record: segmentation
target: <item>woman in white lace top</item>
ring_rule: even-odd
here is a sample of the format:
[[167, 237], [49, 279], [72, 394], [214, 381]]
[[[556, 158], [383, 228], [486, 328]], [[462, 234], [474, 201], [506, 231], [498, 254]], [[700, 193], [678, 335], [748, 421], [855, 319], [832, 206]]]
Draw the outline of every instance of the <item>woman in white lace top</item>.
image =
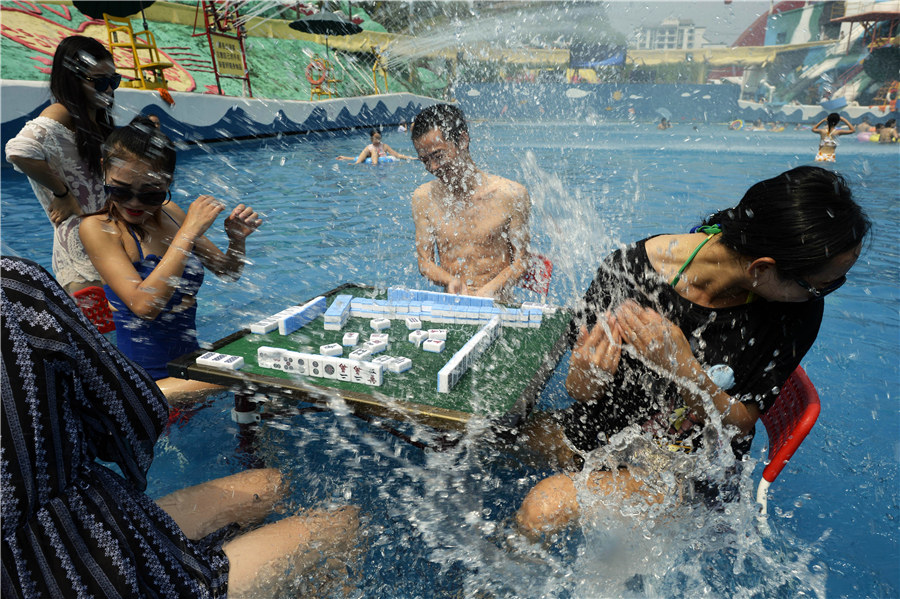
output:
[[104, 205], [103, 182], [100, 167], [101, 145], [114, 126], [110, 113], [113, 103], [113, 92], [121, 81], [109, 52], [97, 39], [81, 36], [71, 36], [60, 43], [55, 53], [50, 78], [50, 90], [54, 100], [38, 117], [28, 122], [14, 139], [6, 144], [6, 158], [20, 171], [29, 177], [34, 192], [54, 227], [52, 269], [58, 281], [70, 293], [88, 286], [100, 284], [100, 278], [83, 249], [78, 233], [80, 215], [98, 211]]

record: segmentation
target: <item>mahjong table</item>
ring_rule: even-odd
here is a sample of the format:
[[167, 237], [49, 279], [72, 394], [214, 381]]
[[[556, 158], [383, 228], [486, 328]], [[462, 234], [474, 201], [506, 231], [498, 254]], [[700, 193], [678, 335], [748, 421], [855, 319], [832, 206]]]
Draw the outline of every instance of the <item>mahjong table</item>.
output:
[[[331, 398], [339, 395], [353, 411], [359, 414], [421, 423], [441, 429], [461, 430], [473, 415], [483, 416], [505, 428], [515, 428], [527, 415], [566, 348], [565, 334], [571, 315], [566, 309], [544, 314], [539, 328], [503, 326], [501, 334], [448, 392], [438, 392], [438, 372], [447, 362], [481, 327], [477, 324], [432, 323], [423, 318], [423, 328], [445, 328], [447, 336], [443, 353], [430, 353], [409, 342], [407, 328], [403, 320], [393, 320], [389, 329], [390, 341], [386, 355], [410, 357], [413, 368], [403, 373], [385, 372], [380, 387], [335, 379], [301, 376], [260, 366], [257, 357], [259, 348], [265, 346], [315, 354], [323, 344], [341, 343], [345, 332], [359, 332], [362, 339], [373, 333], [368, 318], [349, 318], [340, 330], [325, 330], [322, 317], [285, 336], [276, 331], [257, 335], [245, 328], [215, 342], [210, 349], [203, 349], [182, 356], [167, 364], [171, 376], [223, 385], [235, 390], [237, 418], [239, 422], [249, 422], [255, 407], [248, 401], [257, 393], [270, 399], [295, 400], [327, 406]], [[329, 303], [340, 294], [359, 298], [384, 299], [387, 291], [349, 283], [323, 294]], [[198, 364], [196, 359], [209, 350], [243, 358], [244, 366], [234, 371]]]

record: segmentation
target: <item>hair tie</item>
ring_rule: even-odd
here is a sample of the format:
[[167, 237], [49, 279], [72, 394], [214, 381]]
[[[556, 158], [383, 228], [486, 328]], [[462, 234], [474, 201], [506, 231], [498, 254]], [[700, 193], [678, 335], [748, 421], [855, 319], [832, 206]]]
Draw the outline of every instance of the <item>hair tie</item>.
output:
[[694, 233], [698, 232], [705, 233], [710, 235], [722, 233], [722, 229], [720, 224], [715, 224], [711, 225], [701, 225], [693, 227], [690, 231], [690, 233]]

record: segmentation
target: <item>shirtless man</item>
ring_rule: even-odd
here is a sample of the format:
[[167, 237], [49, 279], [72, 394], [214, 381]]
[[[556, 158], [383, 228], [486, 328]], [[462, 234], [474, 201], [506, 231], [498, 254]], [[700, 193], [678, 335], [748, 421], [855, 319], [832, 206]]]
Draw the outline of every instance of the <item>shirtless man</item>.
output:
[[463, 113], [456, 106], [441, 104], [424, 109], [415, 119], [411, 134], [419, 159], [436, 179], [420, 186], [413, 194], [412, 203], [418, 264], [421, 274], [451, 293], [508, 299], [514, 287], [528, 267], [528, 224], [530, 201], [527, 191], [521, 184], [481, 171], [473, 162], [469, 153], [469, 138]]

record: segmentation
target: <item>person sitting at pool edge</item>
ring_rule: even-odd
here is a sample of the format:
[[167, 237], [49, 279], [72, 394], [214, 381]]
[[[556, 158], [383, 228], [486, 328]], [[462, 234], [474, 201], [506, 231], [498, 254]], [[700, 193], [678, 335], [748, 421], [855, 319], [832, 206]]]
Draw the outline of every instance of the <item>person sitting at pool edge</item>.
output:
[[225, 220], [225, 230], [229, 240], [227, 253], [220, 250], [203, 235], [226, 206], [209, 195], [199, 195], [186, 213], [171, 201], [170, 187], [175, 169], [176, 153], [170, 141], [147, 117], [137, 117], [128, 125], [112, 132], [103, 147], [103, 169], [107, 199], [103, 209], [82, 219], [80, 236], [89, 257], [103, 279], [107, 298], [112, 306], [119, 348], [148, 372], [172, 402], [192, 401], [218, 387], [205, 383], [168, 377], [167, 362], [199, 348], [196, 333], [196, 296], [203, 281], [204, 267], [232, 280], [239, 278], [245, 259], [245, 240], [262, 222], [252, 208], [239, 203]]
[[[673, 473], [674, 456], [696, 449], [706, 434], [720, 429], [730, 435], [736, 470], [750, 448], [757, 419], [772, 406], [780, 390], [816, 339], [824, 309], [823, 297], [840, 287], [857, 259], [871, 224], [840, 174], [806, 165], [751, 186], [737, 207], [724, 210], [706, 219], [695, 233], [653, 236], [612, 253], [601, 266], [571, 324], [570, 342], [575, 341], [565, 388], [577, 402], [562, 412], [531, 420], [522, 440], [566, 470], [578, 470], [586, 455], [628, 427], [652, 450], [652, 457], [613, 471], [591, 470], [584, 492], [601, 497], [620, 492], [656, 504], [668, 497], [677, 503], [693, 496], [714, 506], [728, 500], [739, 475], [721, 482], [703, 479], [666, 481]], [[564, 473], [541, 480], [526, 496], [516, 517], [521, 531], [532, 539], [561, 529], [579, 516], [580, 508], [574, 474]], [[660, 475], [639, 480], [629, 467]]]
[[411, 160], [415, 160], [415, 157], [402, 154], [396, 151], [386, 144], [381, 141], [382, 137], [380, 132], [376, 130], [372, 130], [370, 134], [371, 143], [365, 147], [358, 157], [354, 158], [349, 156], [338, 156], [336, 160], [355, 160], [354, 164], [359, 164], [368, 160], [372, 164], [377, 164], [380, 160], [390, 156], [396, 159]]
[[413, 193], [412, 204], [418, 265], [421, 274], [450, 293], [482, 296], [505, 300], [527, 269], [528, 261], [530, 197], [523, 185], [482, 171], [474, 164], [469, 151], [470, 140], [464, 115], [460, 109], [448, 104], [438, 104], [425, 109], [415, 118], [411, 133], [412, 141], [425, 168], [436, 179], [422, 185]]

